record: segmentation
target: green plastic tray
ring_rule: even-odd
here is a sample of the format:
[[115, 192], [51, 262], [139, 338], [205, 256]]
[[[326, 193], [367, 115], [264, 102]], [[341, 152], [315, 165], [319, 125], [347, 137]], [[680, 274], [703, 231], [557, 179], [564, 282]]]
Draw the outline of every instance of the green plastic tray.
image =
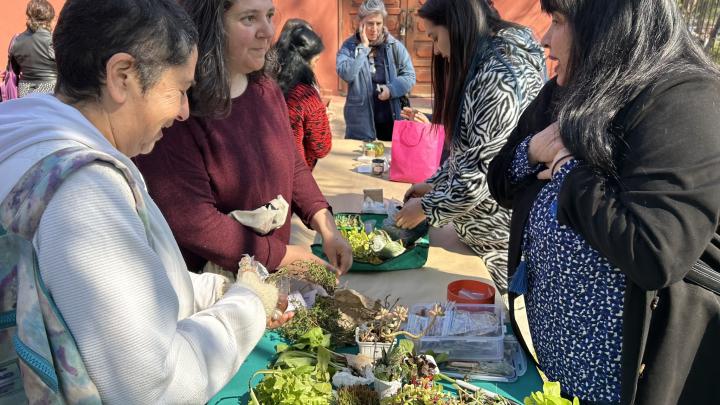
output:
[[[380, 264], [373, 264], [362, 262], [354, 261], [350, 271], [365, 272], [407, 270], [420, 268], [424, 266], [427, 260], [429, 247], [429, 240], [427, 234], [420, 238], [409, 248], [402, 254], [394, 258], [387, 260]], [[336, 216], [341, 215], [360, 215], [362, 221], [372, 220], [376, 220], [378, 224], [382, 224], [382, 221], [388, 216], [385, 214], [368, 214], [346, 213], [337, 213]], [[325, 260], [327, 260], [322, 248], [322, 244], [313, 244], [311, 247], [313, 254]]]

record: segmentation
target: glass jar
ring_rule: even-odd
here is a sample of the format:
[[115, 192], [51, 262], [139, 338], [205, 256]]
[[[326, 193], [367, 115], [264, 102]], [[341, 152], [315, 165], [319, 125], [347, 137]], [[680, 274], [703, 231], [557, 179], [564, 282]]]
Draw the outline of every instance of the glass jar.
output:
[[384, 173], [385, 167], [385, 160], [383, 159], [377, 158], [372, 160], [372, 171], [373, 175], [380, 176]]

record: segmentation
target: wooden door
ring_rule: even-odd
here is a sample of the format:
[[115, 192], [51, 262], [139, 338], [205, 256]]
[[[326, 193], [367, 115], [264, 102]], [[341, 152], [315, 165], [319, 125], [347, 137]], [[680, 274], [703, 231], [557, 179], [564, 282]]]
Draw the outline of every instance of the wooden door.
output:
[[[411, 92], [412, 96], [430, 96], [430, 62], [432, 55], [432, 44], [417, 17], [415, 12], [426, 0], [384, 0], [388, 16], [385, 22], [390, 33], [396, 38], [403, 43], [410, 53], [417, 77], [417, 82]], [[358, 27], [357, 11], [363, 0], [340, 0], [340, 10], [341, 16], [340, 27], [338, 31], [340, 35], [339, 41], [340, 45], [351, 35], [355, 33]], [[344, 81], [339, 80], [341, 94], [346, 94], [347, 87]]]

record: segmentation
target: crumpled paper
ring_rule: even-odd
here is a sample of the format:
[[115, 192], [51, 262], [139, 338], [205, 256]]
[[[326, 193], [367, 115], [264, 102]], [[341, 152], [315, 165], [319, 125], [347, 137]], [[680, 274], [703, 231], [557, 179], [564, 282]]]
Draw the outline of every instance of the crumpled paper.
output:
[[286, 221], [289, 208], [289, 203], [279, 194], [277, 197], [261, 207], [251, 211], [241, 210], [237, 210], [230, 212], [230, 216], [242, 224], [251, 228], [261, 235], [265, 235], [275, 229], [282, 227]]

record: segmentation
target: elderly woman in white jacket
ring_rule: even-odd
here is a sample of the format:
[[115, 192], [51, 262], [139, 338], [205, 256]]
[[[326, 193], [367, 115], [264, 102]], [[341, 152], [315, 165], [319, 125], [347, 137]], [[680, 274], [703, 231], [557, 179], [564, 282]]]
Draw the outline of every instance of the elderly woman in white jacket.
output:
[[[35, 163], [66, 148], [106, 157], [84, 165], [63, 180], [45, 208], [31, 240], [37, 259], [37, 270], [74, 344], [69, 347], [79, 353], [73, 376], [86, 371], [88, 379], [68, 385], [66, 354], [53, 350], [54, 369], [42, 381], [60, 384], [59, 393], [68, 403], [90, 398], [95, 402], [128, 404], [205, 403], [229, 381], [263, 334], [267, 317], [256, 285], [234, 282], [214, 274], [189, 273], [168, 225], [145, 189], [144, 181], [129, 157], [148, 152], [162, 135], [162, 128], [189, 116], [186, 92], [193, 83], [197, 51], [197, 32], [187, 14], [172, 0], [67, 0], [54, 35], [59, 74], [55, 95], [37, 95], [0, 104], [0, 202], [0, 209], [11, 207], [18, 187]], [[28, 378], [27, 371], [40, 372], [21, 360], [25, 391], [30, 401], [46, 387]], [[28, 332], [20, 307], [27, 294], [21, 278], [18, 294], [18, 347]], [[0, 213], [5, 220], [17, 213], [7, 211]], [[287, 321], [286, 316], [270, 326]]]

